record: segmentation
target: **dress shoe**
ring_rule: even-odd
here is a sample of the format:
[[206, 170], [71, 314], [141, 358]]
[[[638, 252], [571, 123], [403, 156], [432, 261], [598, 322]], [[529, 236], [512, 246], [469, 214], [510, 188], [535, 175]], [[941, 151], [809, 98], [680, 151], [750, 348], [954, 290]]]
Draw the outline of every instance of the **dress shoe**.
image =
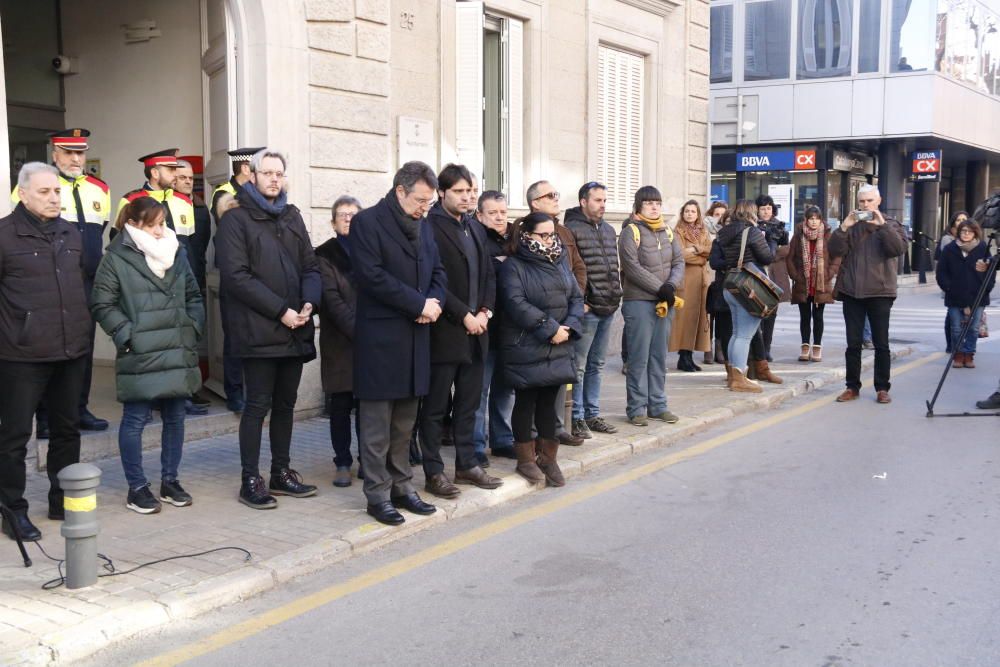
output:
[[837, 397], [836, 402], [847, 402], [859, 399], [859, 391], [849, 388], [847, 388]]
[[411, 492], [410, 494], [394, 497], [390, 500], [393, 507], [405, 509], [415, 514], [422, 515], [430, 515], [435, 513], [437, 508], [433, 505], [422, 500], [416, 492]]
[[48, 421], [38, 419], [36, 425], [36, 431], [35, 438], [41, 440], [45, 440], [49, 439], [50, 435]]
[[80, 419], [79, 426], [81, 430], [94, 431], [103, 431], [109, 429], [109, 423], [107, 420], [99, 418], [93, 415], [88, 409], [84, 408], [80, 410]]
[[569, 432], [563, 431], [557, 435], [559, 443], [568, 446], [579, 446], [584, 443], [584, 439], [571, 434]]
[[58, 507], [50, 505], [48, 511], [47, 515], [50, 520], [59, 521], [65, 521], [65, 511], [63, 507]]
[[350, 466], [337, 466], [334, 475], [333, 482], [333, 486], [340, 488], [350, 487], [352, 483], [351, 469]]
[[241, 399], [227, 399], [226, 404], [227, 409], [232, 412], [238, 414], [242, 413], [245, 408], [245, 402]]
[[891, 398], [887, 390], [881, 390], [877, 392], [876, 399], [877, 403], [882, 404], [887, 404], [891, 403]]
[[503, 480], [489, 475], [480, 466], [476, 466], [467, 470], [456, 470], [455, 475], [455, 483], [470, 484], [485, 489], [495, 489], [503, 484]]
[[197, 416], [208, 415], [208, 409], [207, 405], [198, 405], [194, 403], [188, 398], [185, 402], [185, 413], [188, 415]]
[[391, 500], [368, 505], [366, 511], [371, 516], [377, 521], [383, 524], [393, 526], [401, 525], [405, 522], [405, 518], [394, 508]]
[[437, 473], [428, 477], [425, 484], [425, 490], [433, 495], [443, 498], [452, 499], [460, 495], [461, 491], [447, 477], [444, 473]]
[[2, 532], [8, 536], [12, 540], [16, 539], [14, 530], [15, 526], [22, 541], [37, 541], [41, 539], [41, 532], [30, 520], [27, 515], [27, 509], [19, 509], [11, 511], [14, 524], [9, 521], [8, 513], [4, 512], [2, 523]]

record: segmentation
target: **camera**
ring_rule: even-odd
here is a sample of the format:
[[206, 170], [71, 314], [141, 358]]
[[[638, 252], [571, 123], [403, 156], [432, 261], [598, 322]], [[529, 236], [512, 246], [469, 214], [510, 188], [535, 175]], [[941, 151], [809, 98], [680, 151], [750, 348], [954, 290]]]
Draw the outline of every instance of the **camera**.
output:
[[989, 236], [1000, 235], [1000, 193], [995, 193], [979, 205], [973, 214], [972, 219], [977, 222]]
[[58, 55], [51, 59], [51, 65], [54, 71], [61, 75], [78, 74], [78, 60], [65, 55]]
[[858, 222], [871, 222], [874, 218], [873, 212], [865, 210], [859, 210], [854, 212], [855, 220]]
[[787, 232], [783, 223], [778, 220], [773, 222], [760, 222], [759, 225], [764, 234], [766, 242], [778, 245], [784, 245], [788, 243], [788, 239]]

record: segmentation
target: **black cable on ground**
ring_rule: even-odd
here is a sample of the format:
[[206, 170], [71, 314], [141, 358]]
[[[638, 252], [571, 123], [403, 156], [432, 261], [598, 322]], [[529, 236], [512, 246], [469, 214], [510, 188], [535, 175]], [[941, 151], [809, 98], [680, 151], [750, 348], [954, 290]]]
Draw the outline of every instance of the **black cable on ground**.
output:
[[[245, 553], [245, 562], [249, 562], [252, 558], [251, 552], [244, 548], [233, 546], [224, 546], [196, 553], [176, 555], [143, 563], [126, 570], [118, 571], [115, 567], [113, 560], [106, 555], [98, 553], [98, 557], [104, 561], [101, 567], [107, 572], [97, 576], [101, 578], [126, 575], [146, 567], [174, 560], [198, 557], [216, 552], [228, 550], [236, 550]], [[57, 563], [57, 569], [60, 576], [46, 582], [40, 587], [44, 590], [53, 590], [65, 584], [65, 578], [62, 567], [65, 560], [56, 558], [48, 554], [39, 541], [34, 542], [46, 558]]]

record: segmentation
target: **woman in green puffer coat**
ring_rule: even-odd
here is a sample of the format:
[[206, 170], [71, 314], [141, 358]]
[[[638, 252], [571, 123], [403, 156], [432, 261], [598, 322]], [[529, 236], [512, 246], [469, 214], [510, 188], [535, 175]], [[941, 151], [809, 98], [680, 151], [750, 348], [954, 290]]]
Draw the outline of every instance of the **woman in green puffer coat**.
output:
[[[119, 446], [124, 472], [129, 486], [126, 507], [141, 514], [159, 513], [162, 501], [180, 507], [191, 505], [192, 499], [176, 479], [184, 438], [185, 400], [201, 387], [197, 344], [204, 328], [205, 315], [202, 296], [184, 251], [180, 248], [174, 231], [165, 226], [165, 207], [150, 197], [140, 197], [121, 209], [116, 222], [117, 234], [105, 254], [96, 275], [91, 300], [91, 313], [116, 346], [116, 384], [118, 400], [123, 403], [123, 415], [119, 430]], [[155, 402], [162, 414], [161, 477], [159, 501], [151, 492], [142, 467], [142, 432]]]

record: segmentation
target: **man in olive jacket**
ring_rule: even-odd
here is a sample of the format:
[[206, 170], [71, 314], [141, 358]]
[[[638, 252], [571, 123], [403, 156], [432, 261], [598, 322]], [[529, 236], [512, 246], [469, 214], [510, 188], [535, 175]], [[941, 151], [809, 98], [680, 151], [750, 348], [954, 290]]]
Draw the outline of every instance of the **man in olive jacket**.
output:
[[64, 468], [80, 460], [79, 403], [90, 346], [91, 322], [81, 262], [83, 243], [78, 228], [61, 218], [60, 187], [56, 167], [32, 161], [21, 168], [18, 179], [19, 202], [12, 214], [0, 220], [0, 387], [0, 502], [12, 511], [13, 517], [3, 516], [2, 531], [13, 538], [15, 529], [24, 540], [39, 540], [42, 534], [27, 517], [28, 503], [24, 497], [26, 482], [26, 453], [36, 407], [44, 397], [49, 410], [50, 438], [47, 456], [49, 518], [58, 520], [64, 518], [63, 495], [56, 475]]
[[[846, 365], [846, 390], [837, 398], [839, 402], [853, 401], [859, 397], [861, 385], [861, 355], [866, 317], [870, 321], [875, 352], [874, 381], [877, 403], [886, 404], [892, 402], [889, 395], [891, 359], [889, 344], [890, 311], [897, 294], [897, 258], [906, 252], [907, 244], [902, 225], [894, 219], [885, 217], [878, 209], [881, 199], [878, 188], [872, 184], [860, 187], [858, 194], [859, 210], [848, 215], [837, 230], [831, 234], [828, 247], [831, 258], [843, 257], [836, 285], [836, 298], [842, 301], [846, 328], [847, 348], [845, 353]], [[869, 220], [858, 221], [858, 212]]]

